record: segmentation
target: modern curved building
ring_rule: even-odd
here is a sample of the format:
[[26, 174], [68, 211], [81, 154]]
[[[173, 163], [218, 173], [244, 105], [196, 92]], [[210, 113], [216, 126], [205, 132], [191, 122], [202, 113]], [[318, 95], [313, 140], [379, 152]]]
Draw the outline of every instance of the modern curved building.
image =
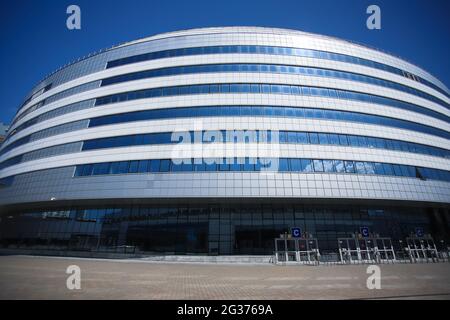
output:
[[14, 248], [100, 249], [133, 246], [145, 252], [225, 254], [265, 254], [273, 252], [273, 238], [295, 226], [316, 238], [322, 251], [336, 249], [338, 239], [366, 227], [374, 233], [400, 240], [417, 230], [432, 234], [437, 239], [448, 239], [450, 222], [450, 91], [444, 84], [424, 70], [395, 56], [344, 40], [292, 30], [254, 27], [225, 27], [196, 29], [166, 33], [119, 45], [84, 58], [63, 67], [40, 82], [31, 92], [18, 110], [0, 150], [0, 246]]

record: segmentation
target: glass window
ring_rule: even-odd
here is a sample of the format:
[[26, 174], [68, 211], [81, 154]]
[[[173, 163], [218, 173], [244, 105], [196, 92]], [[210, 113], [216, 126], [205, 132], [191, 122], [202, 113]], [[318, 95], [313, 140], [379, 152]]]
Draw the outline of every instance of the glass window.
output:
[[141, 160], [139, 161], [138, 172], [141, 173], [147, 172], [148, 162], [148, 160]]
[[373, 148], [377, 147], [377, 139], [375, 138], [367, 137], [367, 139], [368, 147]]
[[385, 149], [386, 147], [385, 143], [385, 139], [377, 138], [375, 138], [376, 146], [377, 148], [381, 148]]
[[383, 168], [386, 175], [394, 175], [394, 170], [391, 164], [389, 164], [385, 163], [384, 165], [383, 163]]
[[[177, 163], [172, 162], [171, 169], [172, 172], [178, 172], [182, 171], [182, 163], [181, 165], [180, 161], [177, 161]], [[178, 158], [177, 160], [179, 160]]]
[[154, 160], [149, 160], [149, 167], [148, 165], [149, 172], [159, 172], [160, 170], [160, 160], [158, 159], [152, 159]]
[[138, 167], [139, 161], [132, 161], [130, 162], [129, 171], [127, 172], [132, 173], [137, 173], [138, 171]]
[[365, 137], [363, 136], [358, 136], [357, 138], [358, 142], [358, 146], [363, 147], [367, 147], [368, 144]]
[[277, 85], [271, 85], [271, 93], [280, 93], [281, 91], [281, 86]]
[[205, 159], [205, 171], [211, 171], [209, 172], [217, 171], [217, 165], [215, 161], [213, 160], [215, 159]]
[[268, 93], [272, 92], [270, 90], [270, 85], [265, 85], [264, 83], [262, 86], [261, 84], [261, 89], [263, 93]]
[[243, 170], [246, 171], [255, 171], [255, 165], [256, 159], [252, 158], [251, 162], [249, 157], [245, 158], [245, 162], [243, 166]]
[[349, 136], [348, 137], [349, 145], [352, 146], [358, 146], [359, 144], [358, 140], [356, 136], [351, 136], [353, 135]]
[[210, 93], [219, 93], [220, 91], [219, 85], [210, 85]]
[[365, 168], [367, 174], [374, 174], [375, 172], [375, 171], [373, 163], [369, 162], [365, 162], [364, 164]]
[[182, 164], [181, 165], [181, 171], [186, 172], [191, 172], [193, 171], [192, 160], [190, 159], [184, 159]]
[[341, 173], [345, 172], [344, 162], [341, 160], [334, 160], [334, 165], [336, 172]]
[[129, 163], [128, 161], [123, 161], [119, 162], [119, 172], [117, 172], [122, 174], [124, 173], [128, 173], [128, 169]]
[[87, 165], [83, 165], [83, 171], [82, 175], [84, 176], [88, 176], [92, 175], [93, 165], [89, 164], [85, 164]]
[[335, 172], [333, 164], [333, 160], [323, 160], [324, 171], [327, 172]]
[[230, 92], [230, 89], [228, 84], [221, 84], [220, 87], [220, 92], [222, 93], [226, 93]]
[[311, 144], [319, 144], [319, 138], [317, 133], [310, 132], [309, 135], [309, 140]]
[[339, 134], [339, 144], [342, 145], [348, 145], [348, 143], [347, 136], [342, 134]]
[[288, 159], [284, 158], [280, 158], [279, 161], [279, 171], [280, 171], [284, 172], [289, 171], [289, 163]]
[[358, 161], [356, 162], [355, 163], [356, 173], [361, 174], [365, 174], [366, 172], [364, 164], [364, 162], [360, 162]]
[[399, 141], [395, 141], [393, 140], [391, 141], [393, 146], [394, 150], [400, 150], [402, 149], [401, 145]]
[[322, 160], [313, 160], [314, 172], [323, 172], [324, 170], [324, 168]]
[[304, 144], [308, 144], [309, 143], [308, 138], [308, 136], [306, 132], [297, 132], [297, 139], [298, 143]]
[[411, 177], [416, 177], [416, 172], [415, 167], [411, 166], [404, 166], [407, 168], [408, 172], [408, 176]]
[[287, 132], [283, 131], [280, 131], [279, 134], [279, 142], [282, 143], [286, 143], [287, 141]]
[[302, 95], [309, 96], [311, 95], [311, 91], [309, 87], [301, 87], [302, 91]]
[[83, 165], [80, 165], [76, 166], [76, 169], [74, 175], [75, 177], [82, 176], [83, 170]]
[[254, 93], [259, 93], [260, 91], [260, 85], [258, 84], [252, 84], [251, 87], [251, 92]]
[[292, 158], [294, 159], [290, 159], [290, 167], [291, 171], [301, 171], [301, 161], [300, 159], [296, 159]]
[[393, 165], [392, 165], [394, 169], [394, 174], [397, 176], [402, 176], [402, 171], [400, 165], [395, 164]]
[[301, 159], [301, 171], [304, 172], [313, 172], [313, 168], [312, 161], [309, 159]]
[[[160, 172], [169, 172], [170, 170], [171, 164], [171, 160], [166, 159], [162, 159], [164, 160], [161, 160], [159, 166], [156, 162], [153, 166], [153, 161], [152, 159], [152, 163], [153, 167], [152, 170], [153, 172], [153, 168], [154, 169], [158, 170], [158, 166]], [[155, 172], [157, 172], [156, 170]]]
[[109, 173], [109, 169], [110, 165], [109, 163], [98, 163], [93, 165], [93, 175], [98, 175], [107, 174]]
[[291, 90], [292, 94], [297, 95], [301, 94], [300, 93], [300, 90], [298, 86], [291, 86]]
[[402, 176], [407, 176], [405, 177], [409, 176], [409, 172], [407, 168], [408, 167], [404, 165], [400, 165], [401, 170], [402, 172]]
[[352, 161], [344, 161], [345, 169], [346, 172], [349, 173], [355, 173], [355, 171], [354, 162]]
[[286, 94], [291, 94], [290, 86], [284, 85], [282, 85], [281, 88], [281, 93]]
[[113, 162], [112, 164], [111, 162], [110, 170], [110, 174], [119, 174], [120, 172], [120, 162]]
[[239, 93], [240, 91], [240, 85], [238, 84], [231, 84], [230, 87], [230, 92], [233, 93]]
[[222, 171], [229, 171], [230, 167], [229, 169], [229, 164], [226, 163], [225, 159], [222, 159], [222, 163], [219, 164], [219, 170]]
[[241, 163], [243, 163], [244, 162], [242, 158], [241, 157], [238, 161], [238, 158], [234, 158], [231, 164], [230, 165], [230, 171], [241, 171]]
[[296, 132], [288, 132], [288, 142], [291, 143], [297, 143], [297, 136]]
[[341, 144], [339, 142], [339, 138], [337, 134], [328, 134], [329, 143], [333, 145], [337, 145]]
[[251, 92], [250, 87], [250, 85], [248, 84], [242, 84], [238, 87], [240, 87], [240, 92], [246, 93], [250, 93]]
[[383, 175], [385, 174], [383, 165], [380, 163], [373, 163], [374, 167], [374, 173], [378, 175]]
[[318, 134], [319, 138], [319, 143], [322, 144], [329, 144], [328, 138], [328, 134], [324, 133], [320, 133]]
[[319, 96], [320, 94], [319, 89], [317, 88], [311, 87], [310, 90], [312, 96]]

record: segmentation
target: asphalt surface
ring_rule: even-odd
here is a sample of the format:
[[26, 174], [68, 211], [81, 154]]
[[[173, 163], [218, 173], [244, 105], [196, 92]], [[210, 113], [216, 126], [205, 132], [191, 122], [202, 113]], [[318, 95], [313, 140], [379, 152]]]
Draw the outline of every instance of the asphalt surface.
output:
[[[380, 281], [381, 289], [367, 289], [368, 265], [302, 266], [284, 266], [248, 264], [218, 264], [164, 263], [135, 260], [111, 260], [68, 258], [21, 256], [0, 256], [0, 299], [196, 299], [262, 299], [266, 300], [285, 299], [450, 299], [450, 263], [396, 264], [380, 265], [381, 275]], [[71, 264], [80, 267], [80, 289], [68, 290], [66, 281], [70, 275], [65, 272]]]

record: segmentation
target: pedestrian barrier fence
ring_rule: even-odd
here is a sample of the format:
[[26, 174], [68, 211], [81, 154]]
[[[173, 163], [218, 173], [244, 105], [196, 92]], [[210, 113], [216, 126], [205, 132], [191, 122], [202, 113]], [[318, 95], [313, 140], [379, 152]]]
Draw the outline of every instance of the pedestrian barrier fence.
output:
[[391, 238], [372, 237], [368, 238], [361, 238], [354, 237], [350, 238], [338, 238], [338, 246], [340, 262], [345, 264], [366, 263], [392, 263], [396, 262], [396, 255], [393, 247]]
[[433, 238], [429, 235], [426, 235], [422, 237], [413, 236], [406, 238], [406, 243], [407, 247], [405, 249], [409, 257], [410, 263], [427, 262], [439, 262], [440, 259], [447, 258], [448, 260], [448, 254], [444, 252], [444, 254], [440, 254], [437, 249]]
[[289, 263], [294, 264], [303, 264], [314, 265], [319, 264], [320, 260], [320, 253], [317, 239], [313, 238], [291, 238], [284, 237], [280, 238], [275, 238], [275, 245], [274, 264], [285, 264]]

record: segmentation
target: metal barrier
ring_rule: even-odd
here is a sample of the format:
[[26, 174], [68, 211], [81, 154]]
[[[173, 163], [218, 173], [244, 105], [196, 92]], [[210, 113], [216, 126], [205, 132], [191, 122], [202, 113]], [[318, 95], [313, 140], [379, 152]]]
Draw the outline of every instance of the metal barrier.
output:
[[406, 238], [406, 243], [407, 247], [404, 249], [407, 251], [411, 263], [426, 262], [439, 262], [440, 256], [436, 247], [435, 243], [433, 239], [430, 235], [426, 235], [422, 237], [414, 236]]
[[306, 239], [302, 238], [275, 238], [275, 245], [274, 264], [284, 263], [305, 264], [319, 264], [320, 258], [320, 253], [317, 239], [313, 238]]
[[353, 237], [351, 238], [338, 238], [339, 255], [341, 263], [392, 263], [396, 262], [396, 257], [391, 238], [379, 238], [381, 237], [361, 238]]
[[275, 251], [272, 262], [276, 264], [330, 265], [341, 264], [375, 264], [398, 263], [442, 262], [450, 262], [450, 249], [446, 244], [444, 240], [440, 241], [439, 251], [433, 239], [430, 235], [420, 236], [409, 236], [405, 241], [399, 240], [400, 245], [395, 252], [392, 239], [387, 237], [380, 237], [376, 234], [369, 234], [369, 237], [362, 237], [362, 235], [357, 233], [352, 237], [342, 238], [338, 238], [338, 253], [334, 252], [325, 252], [322, 258], [319, 249], [318, 240], [315, 238], [293, 238], [285, 234], [275, 239]]

